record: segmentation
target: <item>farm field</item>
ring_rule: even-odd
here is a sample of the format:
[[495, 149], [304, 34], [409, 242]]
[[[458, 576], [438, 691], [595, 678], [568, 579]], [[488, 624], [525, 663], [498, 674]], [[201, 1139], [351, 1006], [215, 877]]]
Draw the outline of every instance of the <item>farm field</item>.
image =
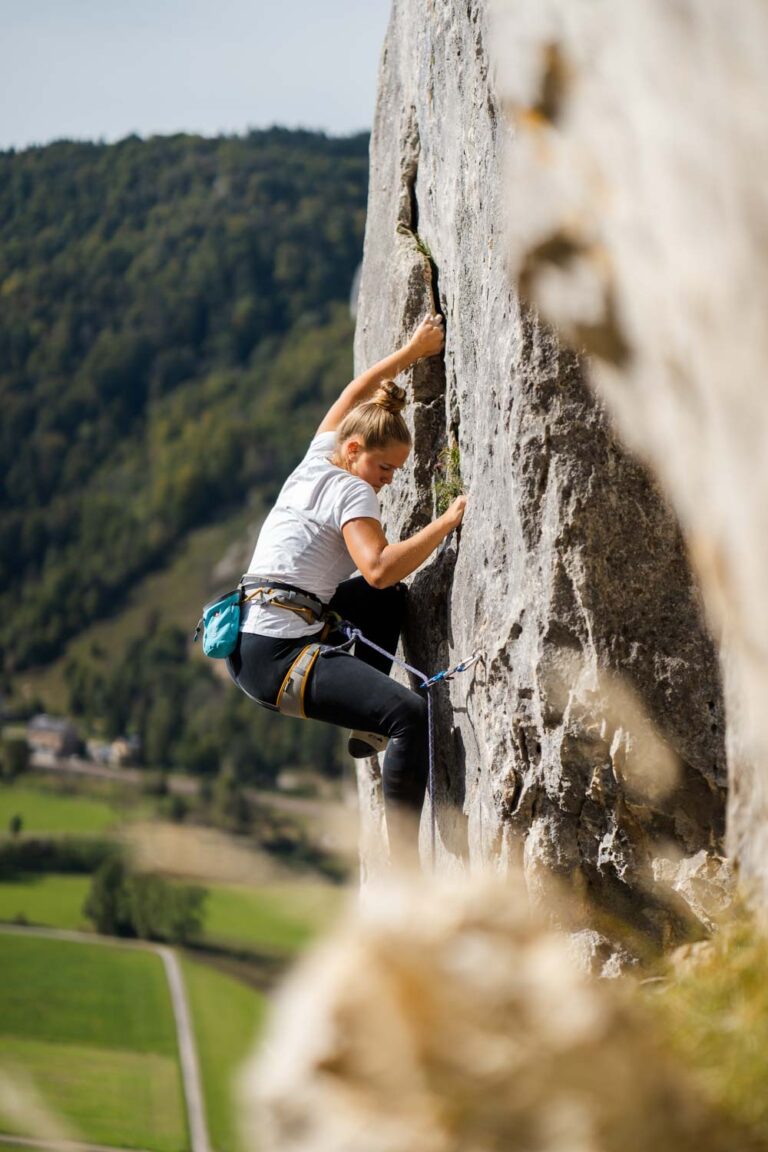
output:
[[0, 922], [18, 922], [64, 929], [89, 930], [91, 926], [81, 911], [92, 881], [89, 876], [28, 873], [14, 879], [0, 881]]
[[2, 1141], [2, 1148], [3, 1152], [30, 1152], [29, 1145], [12, 1143], [10, 1138], [6, 1138], [4, 1137]]
[[115, 827], [124, 819], [124, 814], [106, 800], [83, 795], [69, 794], [27, 784], [14, 784], [0, 786], [0, 832], [7, 830], [11, 819], [16, 815], [21, 815], [23, 822], [22, 831], [24, 835], [42, 834], [51, 835], [95, 835], [102, 834]]
[[259, 949], [293, 955], [301, 951], [324, 928], [330, 924], [343, 903], [346, 890], [328, 885], [303, 883], [259, 887], [223, 886], [209, 886], [206, 906], [205, 935], [211, 940], [243, 944]]
[[[188, 1144], [174, 1021], [162, 961], [155, 955], [135, 949], [0, 934], [0, 1068], [6, 1076], [29, 1087], [46, 1111], [84, 1141], [150, 1149], [154, 1152], [181, 1152]], [[35, 1135], [34, 1118], [5, 1115], [0, 1107], [0, 1131], [12, 1135]]]
[[204, 1088], [205, 1104], [211, 1143], [216, 1152], [247, 1152], [238, 1131], [237, 1076], [243, 1062], [254, 1047], [266, 1013], [267, 1001], [263, 995], [230, 977], [184, 956], [182, 966], [192, 1017]]
[[[297, 954], [331, 921], [344, 900], [344, 889], [322, 884], [281, 885], [259, 887], [208, 885], [207, 892], [204, 939], [220, 944], [289, 956]], [[0, 880], [0, 922], [24, 922], [36, 925], [87, 931], [91, 927], [81, 911], [91, 884], [90, 876], [48, 874], [24, 874], [11, 880]]]

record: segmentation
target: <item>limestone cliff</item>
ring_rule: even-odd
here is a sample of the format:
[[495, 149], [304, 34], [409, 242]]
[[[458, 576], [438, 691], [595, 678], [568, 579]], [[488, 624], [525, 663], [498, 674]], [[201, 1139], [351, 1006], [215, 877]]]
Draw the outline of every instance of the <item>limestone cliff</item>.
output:
[[[603, 408], [586, 385], [583, 365], [519, 299], [509, 275], [505, 230], [507, 210], [505, 148], [515, 143], [500, 106], [490, 68], [486, 4], [441, 0], [420, 4], [395, 0], [383, 54], [371, 156], [370, 194], [355, 351], [359, 369], [395, 348], [429, 309], [444, 313], [447, 337], [443, 363], [425, 362], [412, 371], [414, 449], [410, 467], [384, 502], [390, 538], [411, 533], [434, 515], [435, 481], [445, 448], [457, 445], [469, 504], [462, 531], [412, 580], [406, 654], [416, 666], [433, 672], [479, 649], [483, 659], [436, 695], [438, 732], [436, 806], [439, 868], [522, 858], [530, 890], [547, 892], [550, 876], [565, 878], [590, 904], [637, 926], [659, 942], [674, 940], [707, 917], [708, 879], [719, 879], [717, 859], [723, 837], [726, 776], [723, 703], [716, 654], [705, 625], [678, 524], [645, 467], [622, 447]], [[377, 799], [366, 781], [363, 803], [369, 808]]]

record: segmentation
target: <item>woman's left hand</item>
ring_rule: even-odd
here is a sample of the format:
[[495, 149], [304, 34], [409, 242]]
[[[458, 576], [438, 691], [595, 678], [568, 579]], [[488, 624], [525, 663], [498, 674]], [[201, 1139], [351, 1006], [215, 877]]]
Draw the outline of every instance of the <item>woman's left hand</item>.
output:
[[414, 361], [422, 358], [436, 355], [440, 353], [444, 346], [444, 324], [443, 317], [439, 315], [428, 315], [419, 325], [408, 344], [408, 350], [412, 355]]

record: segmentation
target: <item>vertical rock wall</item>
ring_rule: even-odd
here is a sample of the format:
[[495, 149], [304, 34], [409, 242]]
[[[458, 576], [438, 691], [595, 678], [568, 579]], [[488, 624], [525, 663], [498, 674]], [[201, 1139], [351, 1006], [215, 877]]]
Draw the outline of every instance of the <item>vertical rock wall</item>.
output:
[[581, 364], [518, 299], [508, 272], [504, 152], [511, 139], [490, 76], [486, 4], [473, 0], [395, 1], [383, 54], [372, 150], [370, 197], [355, 352], [358, 369], [393, 350], [429, 309], [444, 313], [447, 335], [444, 362], [424, 362], [412, 371], [414, 449], [410, 466], [384, 502], [389, 538], [410, 534], [434, 515], [434, 484], [445, 448], [457, 444], [470, 505], [460, 534], [412, 579], [406, 654], [416, 666], [432, 672], [480, 649], [482, 657], [470, 672], [437, 691], [436, 815], [438, 867], [523, 860], [530, 890], [547, 892], [553, 875], [566, 880], [585, 900], [666, 943], [707, 917], [708, 882], [722, 843], [726, 776], [723, 707], [716, 656], [705, 626], [677, 523], [645, 468], [619, 445], [605, 412], [586, 385]]
[[591, 351], [594, 385], [613, 411], [626, 441], [651, 464], [669, 495], [687, 535], [712, 625], [722, 637], [729, 706], [729, 848], [763, 905], [768, 904], [768, 395], [764, 381], [768, 349], [768, 8], [762, 0], [625, 0], [494, 0], [500, 88], [516, 133], [506, 184], [513, 275], [538, 309], [570, 339]]

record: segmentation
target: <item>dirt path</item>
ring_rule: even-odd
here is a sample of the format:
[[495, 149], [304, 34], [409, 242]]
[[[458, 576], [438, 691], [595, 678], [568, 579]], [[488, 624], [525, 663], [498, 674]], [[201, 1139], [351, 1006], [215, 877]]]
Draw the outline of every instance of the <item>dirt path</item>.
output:
[[[172, 1003], [177, 1034], [183, 1085], [190, 1136], [191, 1152], [211, 1152], [197, 1052], [183, 977], [177, 956], [170, 948], [141, 941], [127, 941], [120, 938], [100, 936], [64, 930], [24, 927], [12, 925], [0, 925], [0, 933], [11, 935], [32, 935], [50, 939], [66, 940], [112, 947], [127, 947], [151, 952], [159, 956], [163, 963]], [[0, 1134], [0, 1143], [46, 1149], [57, 1152], [124, 1152], [104, 1146], [68, 1141], [43, 1141]]]
[[175, 1017], [188, 1119], [192, 1152], [210, 1152], [202, 1085], [192, 1023], [181, 968], [176, 954], [169, 948], [162, 946], [154, 949], [162, 958], [171, 995]]

